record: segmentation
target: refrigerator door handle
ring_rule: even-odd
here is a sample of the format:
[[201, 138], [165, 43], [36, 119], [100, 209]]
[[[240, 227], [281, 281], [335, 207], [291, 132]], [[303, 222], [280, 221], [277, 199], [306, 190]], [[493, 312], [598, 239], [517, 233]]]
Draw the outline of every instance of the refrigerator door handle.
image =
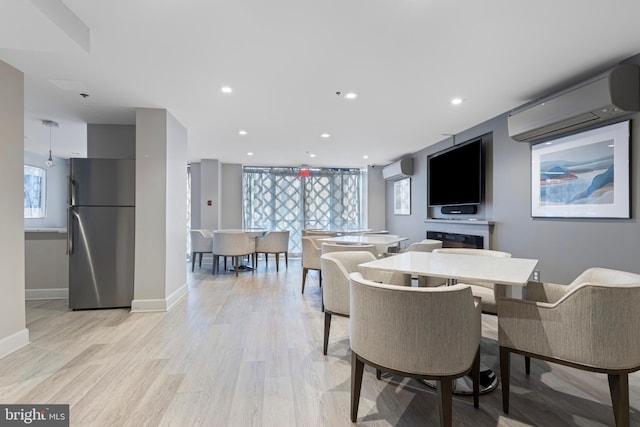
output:
[[70, 205], [74, 205], [75, 200], [74, 199], [74, 183], [73, 176], [70, 174], [68, 178], [68, 198], [67, 203]]
[[73, 253], [73, 240], [74, 236], [73, 231], [73, 210], [70, 206], [68, 209], [67, 222], [67, 244], [66, 251], [67, 255], [72, 255]]

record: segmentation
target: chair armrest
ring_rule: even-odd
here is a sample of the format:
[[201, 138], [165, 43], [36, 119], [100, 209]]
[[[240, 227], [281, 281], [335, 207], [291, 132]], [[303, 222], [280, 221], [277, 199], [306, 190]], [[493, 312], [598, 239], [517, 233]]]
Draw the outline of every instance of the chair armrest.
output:
[[523, 299], [530, 301], [533, 301], [547, 303], [553, 303], [557, 302], [566, 295], [567, 289], [567, 285], [556, 284], [552, 283], [543, 283], [530, 281], [523, 289]]
[[[499, 339], [500, 345], [588, 366], [610, 369], [628, 368], [640, 364], [640, 347], [631, 346], [627, 343], [640, 341], [640, 332], [637, 327], [631, 326], [640, 323], [640, 316], [636, 306], [640, 304], [640, 294], [632, 289], [608, 289], [603, 286], [586, 283], [581, 286], [573, 289], [555, 302], [549, 303], [508, 298], [499, 298], [497, 303], [498, 309]], [[534, 285], [544, 290], [544, 286]], [[551, 285], [549, 289], [557, 288]]]

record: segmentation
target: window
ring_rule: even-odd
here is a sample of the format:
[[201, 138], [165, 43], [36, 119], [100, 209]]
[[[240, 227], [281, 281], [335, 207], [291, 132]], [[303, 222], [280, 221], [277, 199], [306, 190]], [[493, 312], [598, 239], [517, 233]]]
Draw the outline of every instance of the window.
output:
[[24, 218], [41, 218], [45, 217], [46, 211], [46, 171], [41, 168], [32, 166], [24, 165]]
[[365, 226], [362, 193], [362, 179], [364, 172], [359, 169], [312, 169], [243, 167], [243, 220], [245, 228], [261, 228], [290, 231], [290, 253], [297, 254], [301, 253], [301, 237], [303, 229], [314, 228], [337, 230], [361, 229]]

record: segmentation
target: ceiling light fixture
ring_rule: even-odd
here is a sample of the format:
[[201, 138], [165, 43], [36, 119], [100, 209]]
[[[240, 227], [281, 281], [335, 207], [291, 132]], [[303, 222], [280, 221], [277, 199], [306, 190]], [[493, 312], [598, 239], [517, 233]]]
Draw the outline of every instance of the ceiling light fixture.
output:
[[238, 134], [244, 136], [245, 134], [246, 136], [248, 132], [245, 130], [240, 130], [239, 129]]
[[463, 99], [461, 98], [456, 98], [458, 97], [451, 99], [450, 103], [453, 105], [458, 105], [462, 103], [463, 101]]
[[370, 157], [367, 155], [363, 155], [363, 159], [367, 159]]
[[316, 156], [316, 154], [312, 153], [309, 155], [311, 158], [315, 158]]
[[358, 96], [358, 94], [354, 92], [347, 92], [344, 94], [344, 98], [350, 100], [356, 99]]
[[221, 90], [222, 93], [229, 94], [233, 92], [233, 89], [229, 86], [222, 86], [220, 90]]
[[252, 156], [255, 154], [252, 152], [248, 152], [247, 154], [248, 156]]
[[319, 136], [322, 138], [330, 138], [331, 135], [328, 133], [323, 133]]
[[49, 128], [49, 156], [45, 163], [47, 167], [53, 167], [55, 164], [52, 158], [52, 129], [53, 127], [57, 127], [60, 125], [56, 122], [51, 120], [42, 120], [42, 124], [47, 127]]

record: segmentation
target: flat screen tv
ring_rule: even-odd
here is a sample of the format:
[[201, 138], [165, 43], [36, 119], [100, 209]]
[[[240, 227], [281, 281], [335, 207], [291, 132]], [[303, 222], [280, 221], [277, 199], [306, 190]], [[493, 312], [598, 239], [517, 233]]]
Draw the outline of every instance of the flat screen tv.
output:
[[482, 203], [484, 182], [484, 165], [482, 151], [482, 138], [473, 141], [455, 146], [428, 158], [428, 206], [477, 205]]

